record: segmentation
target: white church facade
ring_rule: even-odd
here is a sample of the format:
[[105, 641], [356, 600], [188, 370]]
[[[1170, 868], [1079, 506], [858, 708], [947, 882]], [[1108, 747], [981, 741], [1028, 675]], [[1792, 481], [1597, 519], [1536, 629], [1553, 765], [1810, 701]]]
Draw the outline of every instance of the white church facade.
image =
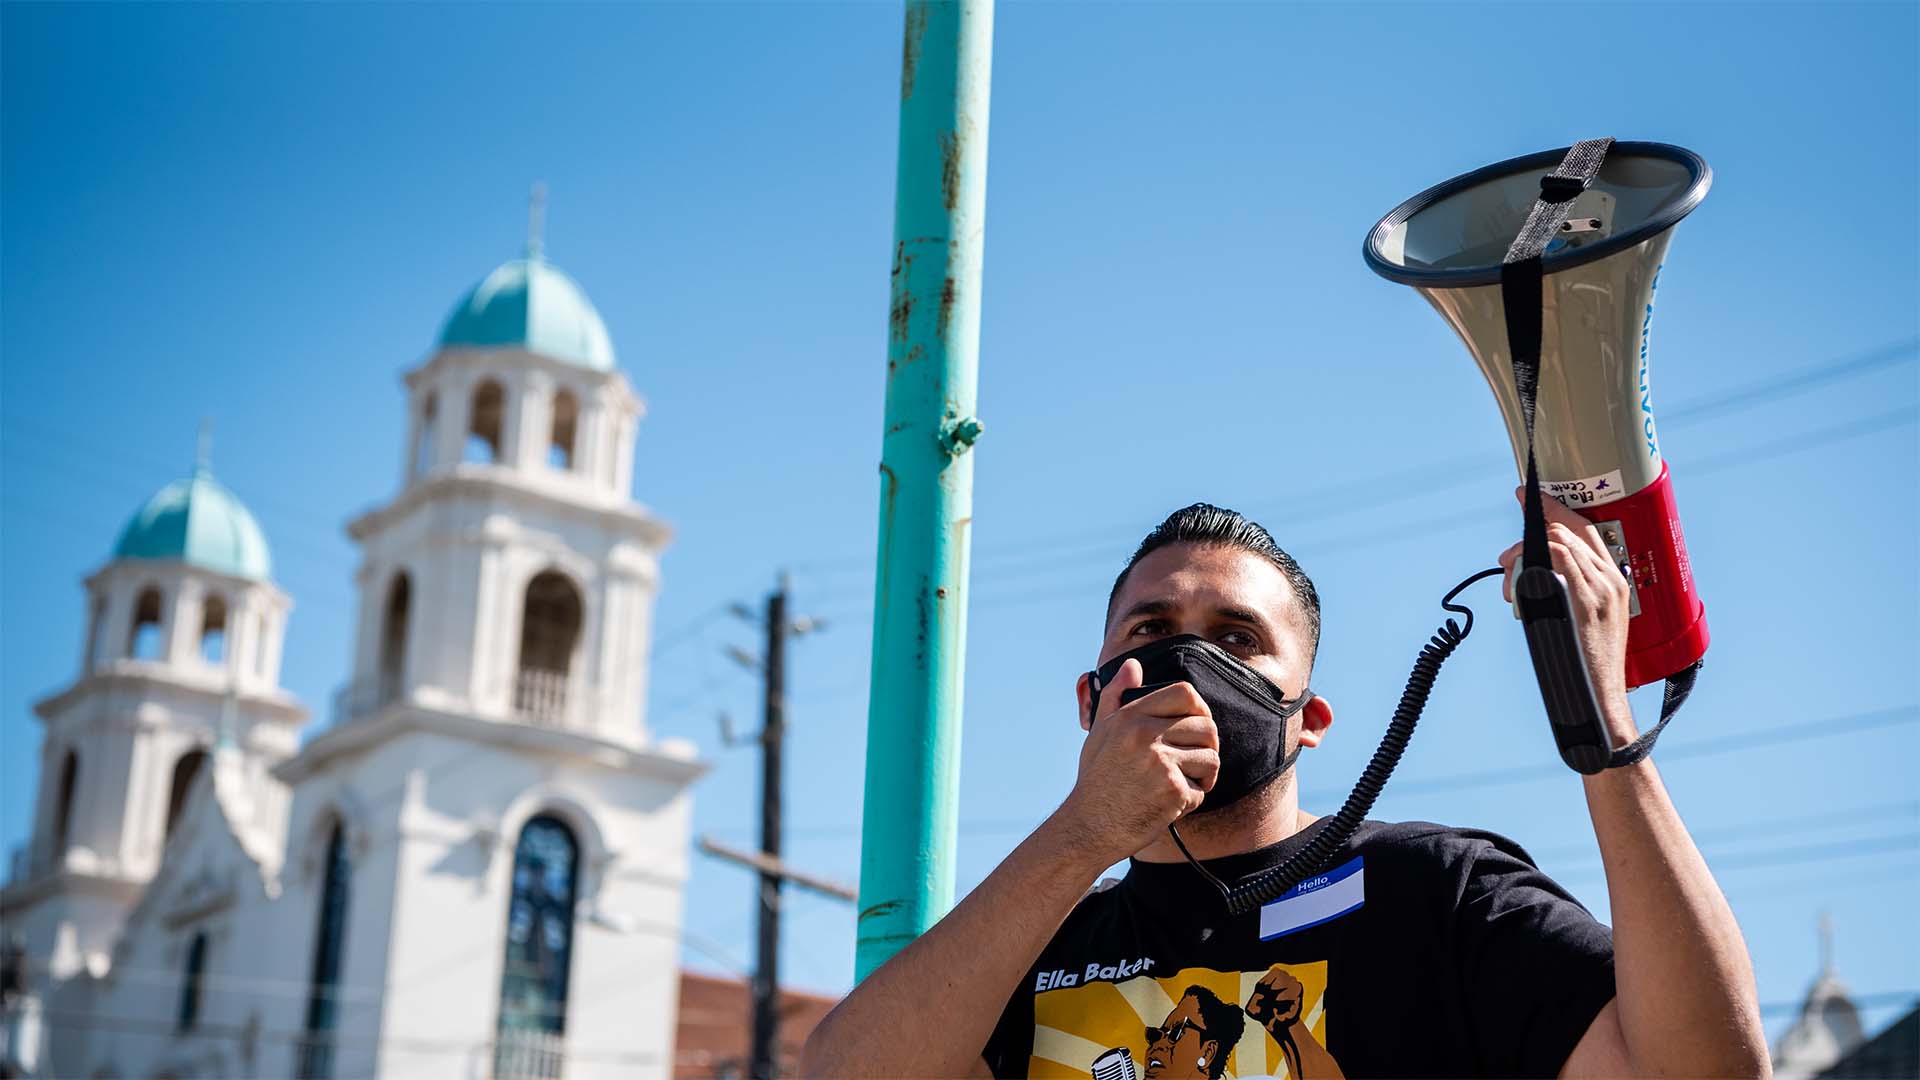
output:
[[108, 562], [86, 580], [86, 639], [78, 677], [35, 707], [45, 729], [31, 842], [0, 893], [0, 932], [25, 945], [27, 984], [6, 1015], [5, 1065], [37, 1077], [665, 1077], [671, 1072], [691, 784], [704, 770], [689, 743], [653, 737], [644, 716], [653, 607], [669, 528], [630, 497], [634, 438], [643, 405], [618, 368], [604, 324], [579, 287], [535, 247], [487, 275], [453, 310], [428, 361], [405, 376], [409, 422], [397, 496], [348, 524], [361, 552], [353, 667], [323, 731], [308, 731], [309, 710], [278, 684], [290, 599], [273, 582], [268, 544], [251, 514], [205, 467], [156, 494], [129, 522]]

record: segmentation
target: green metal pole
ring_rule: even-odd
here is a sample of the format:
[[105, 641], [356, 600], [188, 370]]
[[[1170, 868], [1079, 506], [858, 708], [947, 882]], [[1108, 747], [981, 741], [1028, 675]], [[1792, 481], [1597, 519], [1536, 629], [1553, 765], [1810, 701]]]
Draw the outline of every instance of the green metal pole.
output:
[[989, 0], [911, 0], [906, 6], [880, 506], [856, 965], [861, 979], [940, 918], [953, 902], [972, 479], [971, 447], [982, 428], [974, 414], [981, 287], [993, 3]]

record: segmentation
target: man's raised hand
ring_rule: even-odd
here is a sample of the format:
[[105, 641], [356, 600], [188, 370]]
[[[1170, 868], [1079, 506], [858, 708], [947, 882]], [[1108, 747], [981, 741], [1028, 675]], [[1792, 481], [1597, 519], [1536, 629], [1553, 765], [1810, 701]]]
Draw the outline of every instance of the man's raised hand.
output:
[[1139, 661], [1129, 659], [1104, 689], [1094, 708], [1094, 719], [1081, 751], [1076, 784], [1057, 814], [1111, 863], [1127, 858], [1157, 838], [1159, 831], [1199, 806], [1219, 771], [1218, 734], [1207, 705], [1190, 683], [1172, 683], [1122, 706], [1121, 695], [1142, 685], [1143, 675]]

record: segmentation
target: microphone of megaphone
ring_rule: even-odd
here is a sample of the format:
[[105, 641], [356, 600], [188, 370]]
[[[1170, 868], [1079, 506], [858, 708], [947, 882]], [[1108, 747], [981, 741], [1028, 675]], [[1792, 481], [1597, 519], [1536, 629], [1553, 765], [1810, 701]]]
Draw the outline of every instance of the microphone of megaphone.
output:
[[[1649, 374], [1651, 319], [1673, 227], [1703, 200], [1712, 181], [1706, 161], [1686, 149], [1658, 142], [1614, 142], [1589, 184], [1568, 186], [1565, 217], [1539, 255], [1541, 279], [1540, 343], [1533, 442], [1543, 489], [1594, 522], [1614, 560], [1634, 583], [1626, 669], [1630, 688], [1676, 675], [1697, 665], [1708, 645], [1707, 627], [1654, 419]], [[1513, 363], [1502, 285], [1503, 262], [1538, 200], [1555, 201], [1546, 177], [1569, 153], [1564, 147], [1503, 161], [1448, 180], [1404, 201], [1368, 233], [1363, 255], [1374, 272], [1418, 290], [1460, 336], [1494, 392], [1523, 477], [1529, 436]]]

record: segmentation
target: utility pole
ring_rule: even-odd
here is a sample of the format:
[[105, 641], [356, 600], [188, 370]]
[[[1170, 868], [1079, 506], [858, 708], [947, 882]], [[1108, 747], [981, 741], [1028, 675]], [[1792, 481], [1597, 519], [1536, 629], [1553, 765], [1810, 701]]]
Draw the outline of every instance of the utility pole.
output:
[[[787, 614], [789, 578], [783, 571], [777, 589], [768, 596], [765, 619], [767, 638], [764, 656], [764, 714], [762, 734], [761, 822], [760, 849], [764, 857], [778, 861], [781, 855], [782, 775], [783, 770], [785, 642], [790, 630]], [[758, 918], [750, 1072], [752, 1080], [774, 1080], [778, 1056], [778, 960], [781, 876], [762, 870], [758, 875], [760, 898]]]
[[860, 980], [938, 920], [953, 903], [973, 472], [970, 450], [983, 431], [975, 413], [983, 255], [993, 0], [907, 0], [905, 16], [884, 421], [880, 473], [879, 526], [857, 930], [856, 978]]
[[[705, 851], [756, 871], [758, 896], [756, 960], [752, 982], [753, 1004], [748, 1075], [755, 1080], [774, 1080], [778, 1069], [779, 997], [778, 959], [782, 887], [788, 880], [816, 891], [849, 899], [851, 890], [787, 866], [781, 859], [782, 842], [785, 656], [787, 639], [822, 629], [821, 620], [789, 616], [790, 578], [782, 571], [776, 589], [767, 597], [764, 616], [757, 619], [745, 605], [735, 605], [735, 614], [761, 625], [767, 637], [760, 656], [743, 649], [729, 649], [729, 656], [762, 676], [764, 689], [763, 726], [755, 738], [762, 752], [760, 845], [758, 854], [739, 853], [710, 841], [702, 841]], [[730, 722], [722, 716], [722, 735], [729, 746], [750, 740], [734, 738]]]

